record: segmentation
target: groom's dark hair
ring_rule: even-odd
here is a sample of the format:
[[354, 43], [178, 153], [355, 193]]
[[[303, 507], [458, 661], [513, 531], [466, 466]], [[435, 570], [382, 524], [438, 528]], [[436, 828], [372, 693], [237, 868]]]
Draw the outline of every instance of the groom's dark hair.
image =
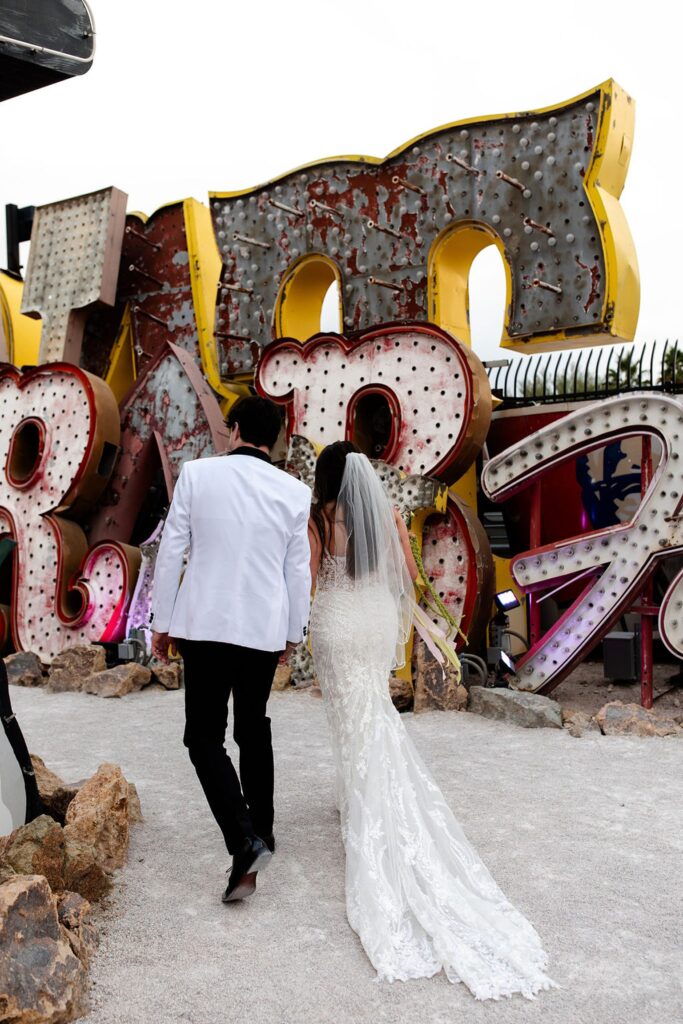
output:
[[269, 449], [273, 448], [279, 435], [282, 424], [282, 415], [280, 407], [270, 400], [259, 396], [250, 396], [238, 400], [229, 410], [226, 421], [230, 430], [238, 423], [242, 441], [259, 447], [265, 446]]

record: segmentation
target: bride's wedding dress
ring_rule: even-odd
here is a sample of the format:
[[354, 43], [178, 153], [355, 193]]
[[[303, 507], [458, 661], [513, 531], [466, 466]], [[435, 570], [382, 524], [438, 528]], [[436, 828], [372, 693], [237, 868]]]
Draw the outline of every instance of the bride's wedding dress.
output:
[[361, 580], [349, 576], [346, 557], [323, 554], [310, 620], [314, 661], [328, 716], [335, 759], [342, 832], [346, 851], [346, 912], [380, 978], [392, 981], [432, 976], [443, 969], [451, 982], [463, 981], [478, 1000], [519, 994], [528, 997], [553, 985], [545, 973], [546, 957], [535, 929], [508, 901], [465, 836], [410, 739], [389, 695], [388, 680], [395, 654], [398, 627], [395, 601], [377, 573], [370, 572]]

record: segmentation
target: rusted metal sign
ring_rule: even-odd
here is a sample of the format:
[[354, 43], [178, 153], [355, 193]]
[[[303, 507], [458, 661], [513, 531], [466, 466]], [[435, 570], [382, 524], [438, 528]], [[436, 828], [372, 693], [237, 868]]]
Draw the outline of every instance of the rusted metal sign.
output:
[[[219, 406], [192, 357], [178, 346], [167, 343], [128, 397], [122, 409], [121, 453], [110, 483], [91, 522], [90, 533], [91, 540], [129, 540], [134, 536], [136, 523], [155, 479], [160, 474], [163, 482], [158, 511], [170, 502], [174, 485], [183, 463], [189, 459], [224, 451], [227, 445], [227, 429]], [[135, 539], [145, 540], [146, 535]]]
[[[638, 312], [638, 272], [633, 245], [618, 201], [628, 166], [633, 128], [633, 103], [612, 81], [569, 103], [533, 113], [472, 120], [433, 131], [379, 161], [361, 157], [322, 161], [250, 190], [212, 195], [212, 208], [223, 265], [222, 292], [215, 329], [223, 350], [223, 370], [227, 375], [247, 371], [275, 335], [293, 333], [302, 341], [317, 329], [301, 335], [281, 325], [297, 321], [283, 308], [294, 302], [320, 308], [323, 291], [336, 276], [341, 288], [344, 331], [357, 331], [379, 323], [406, 319], [429, 320], [467, 341], [467, 280], [472, 259], [487, 243], [497, 244], [505, 261], [509, 297], [502, 343], [535, 350], [633, 338]], [[331, 277], [318, 271], [299, 288], [296, 281], [312, 259], [319, 271], [321, 258], [329, 263]]]
[[31, 245], [21, 309], [23, 313], [43, 320], [40, 350], [40, 363], [65, 360], [78, 365], [87, 311], [97, 302], [114, 305], [125, 218], [127, 195], [118, 189], [111, 188], [40, 207], [36, 210], [32, 228]]

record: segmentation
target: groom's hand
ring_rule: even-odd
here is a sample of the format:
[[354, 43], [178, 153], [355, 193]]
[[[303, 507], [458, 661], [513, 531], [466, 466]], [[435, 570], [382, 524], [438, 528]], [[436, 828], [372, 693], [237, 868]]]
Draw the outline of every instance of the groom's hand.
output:
[[165, 663], [169, 663], [169, 648], [172, 655], [177, 658], [178, 653], [175, 639], [170, 637], [168, 633], [152, 632], [152, 652], [155, 657]]
[[279, 660], [279, 664], [282, 665], [286, 664], [294, 650], [297, 648], [298, 644], [288, 641], [285, 649], [280, 656]]

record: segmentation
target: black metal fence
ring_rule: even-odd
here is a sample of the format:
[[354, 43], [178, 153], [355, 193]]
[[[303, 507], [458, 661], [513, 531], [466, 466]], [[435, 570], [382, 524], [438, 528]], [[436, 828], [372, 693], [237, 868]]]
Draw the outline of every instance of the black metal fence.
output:
[[488, 372], [492, 390], [509, 408], [538, 403], [552, 403], [599, 399], [619, 393], [644, 390], [657, 390], [673, 393], [683, 393], [683, 346], [677, 341], [653, 342], [598, 347], [511, 359], [507, 365], [491, 367]]

